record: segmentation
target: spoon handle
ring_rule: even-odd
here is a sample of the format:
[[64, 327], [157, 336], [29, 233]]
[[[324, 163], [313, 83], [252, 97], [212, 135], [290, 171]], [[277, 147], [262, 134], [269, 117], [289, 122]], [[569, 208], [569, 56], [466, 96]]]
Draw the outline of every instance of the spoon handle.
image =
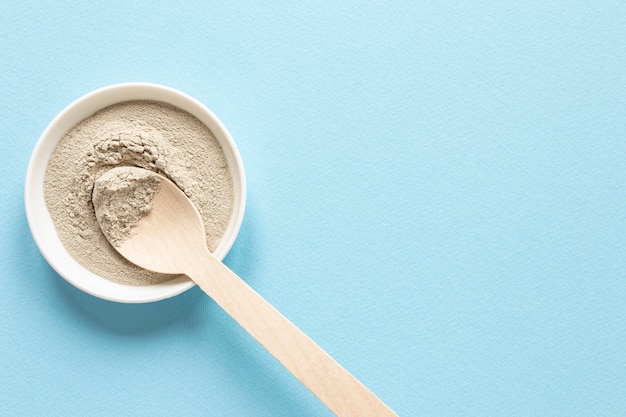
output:
[[340, 417], [380, 417], [397, 416], [392, 410], [292, 323], [207, 250], [205, 257], [197, 258], [186, 273], [207, 294], [279, 361], [333, 412]]

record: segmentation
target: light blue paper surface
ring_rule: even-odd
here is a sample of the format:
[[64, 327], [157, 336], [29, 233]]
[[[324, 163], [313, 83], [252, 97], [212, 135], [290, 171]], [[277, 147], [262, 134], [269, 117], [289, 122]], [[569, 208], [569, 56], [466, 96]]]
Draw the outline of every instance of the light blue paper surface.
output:
[[30, 237], [23, 209], [23, 186], [28, 158], [41, 132], [63, 107], [94, 88], [125, 81], [157, 82], [182, 90], [203, 102], [223, 120], [240, 148], [247, 173], [249, 202], [241, 233], [225, 262], [402, 416], [626, 416], [626, 4], [620, 1], [440, 2], [182, 2], [32, 2], [4, 0], [0, 3], [0, 165], [2, 214], [0, 224], [0, 416], [331, 416], [330, 412], [197, 288], [168, 301], [144, 305], [122, 305], [95, 299], [70, 286], [47, 265]]

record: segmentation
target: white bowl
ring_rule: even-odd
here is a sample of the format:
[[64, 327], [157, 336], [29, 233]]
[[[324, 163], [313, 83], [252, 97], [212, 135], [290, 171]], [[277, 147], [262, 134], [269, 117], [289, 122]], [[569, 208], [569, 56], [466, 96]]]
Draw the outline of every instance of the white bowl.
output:
[[76, 287], [94, 296], [111, 301], [129, 303], [141, 303], [157, 301], [178, 295], [194, 286], [193, 282], [185, 277], [181, 277], [159, 284], [144, 286], [131, 286], [114, 283], [89, 271], [70, 256], [58, 237], [51, 217], [44, 200], [44, 178], [49, 159], [55, 147], [64, 135], [75, 125], [99, 110], [117, 103], [133, 100], [150, 100], [168, 103], [188, 112], [205, 124], [212, 132], [221, 146], [226, 158], [232, 177], [234, 189], [234, 203], [232, 216], [225, 233], [213, 254], [219, 259], [223, 259], [233, 244], [241, 226], [245, 209], [246, 189], [244, 170], [239, 152], [231, 136], [225, 127], [213, 113], [197, 100], [177, 90], [160, 85], [147, 83], [123, 83], [100, 88], [81, 97], [69, 105], [55, 117], [42, 134], [30, 158], [25, 181], [25, 210], [31, 232], [36, 243], [47, 262], [65, 279]]

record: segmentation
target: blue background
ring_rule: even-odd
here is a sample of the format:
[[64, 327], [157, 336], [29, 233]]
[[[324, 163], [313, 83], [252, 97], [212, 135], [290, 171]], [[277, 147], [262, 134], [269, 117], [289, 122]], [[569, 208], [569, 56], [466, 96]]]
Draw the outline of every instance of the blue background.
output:
[[626, 416], [626, 5], [623, 1], [323, 2], [145, 2], [89, 1], [70, 4], [5, 0], [0, 3], [0, 178], [1, 225], [0, 262], [0, 415], [97, 415], [326, 416], [331, 413], [196, 288], [171, 300], [145, 305], [124, 305], [98, 300], [71, 287], [44, 262], [29, 233], [23, 209], [23, 183], [29, 155], [45, 126], [71, 101], [96, 88], [124, 81], [156, 82], [182, 90], [203, 102], [223, 120], [238, 144], [248, 173], [249, 203], [240, 236], [225, 262], [402, 416]]

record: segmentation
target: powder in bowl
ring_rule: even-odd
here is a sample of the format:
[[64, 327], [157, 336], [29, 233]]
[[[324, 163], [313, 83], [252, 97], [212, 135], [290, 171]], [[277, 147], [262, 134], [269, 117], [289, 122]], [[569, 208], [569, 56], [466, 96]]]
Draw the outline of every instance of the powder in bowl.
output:
[[70, 255], [79, 263], [92, 272], [113, 282], [129, 285], [152, 285], [172, 279], [171, 275], [159, 274], [141, 269], [122, 258], [105, 238], [96, 219], [91, 199], [94, 182], [105, 172], [116, 166], [136, 166], [156, 172], [171, 179], [195, 204], [204, 222], [208, 247], [212, 250], [217, 246], [227, 227], [233, 211], [233, 181], [222, 149], [209, 128], [186, 111], [165, 103], [139, 100], [119, 103], [103, 109], [78, 123], [59, 141], [50, 157], [44, 179], [44, 198], [59, 238]]

